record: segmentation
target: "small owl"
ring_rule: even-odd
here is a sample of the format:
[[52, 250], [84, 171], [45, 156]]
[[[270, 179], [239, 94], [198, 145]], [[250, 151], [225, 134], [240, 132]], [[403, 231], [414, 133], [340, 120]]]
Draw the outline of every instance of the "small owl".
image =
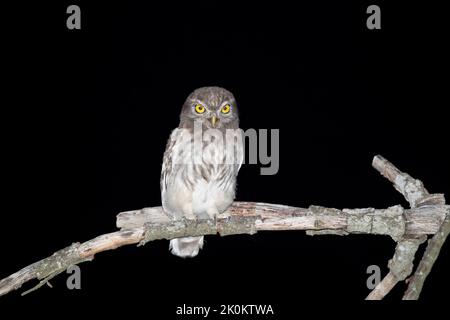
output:
[[[196, 90], [189, 95], [182, 108], [179, 126], [172, 132], [164, 154], [161, 177], [161, 189], [162, 205], [165, 212], [174, 219], [191, 219], [214, 218], [225, 211], [232, 203], [235, 197], [236, 178], [244, 157], [242, 134], [239, 128], [239, 120], [237, 107], [235, 99], [231, 92], [219, 87], [204, 87]], [[182, 257], [195, 257], [203, 246], [203, 237], [186, 237], [171, 240], [169, 248], [173, 254]]]

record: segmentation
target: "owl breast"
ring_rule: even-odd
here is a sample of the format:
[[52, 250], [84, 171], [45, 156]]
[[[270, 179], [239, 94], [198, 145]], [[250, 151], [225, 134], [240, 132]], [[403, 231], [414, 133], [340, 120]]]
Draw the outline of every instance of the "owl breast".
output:
[[172, 134], [164, 159], [161, 185], [162, 189], [162, 201], [164, 210], [175, 218], [188, 217], [195, 218], [204, 218], [213, 217], [225, 211], [232, 203], [235, 197], [236, 179], [242, 160], [242, 141], [238, 138], [229, 148], [221, 140], [213, 140], [203, 144], [201, 148], [202, 157], [198, 157], [198, 151], [194, 145], [192, 132], [186, 131], [181, 132], [177, 128]]

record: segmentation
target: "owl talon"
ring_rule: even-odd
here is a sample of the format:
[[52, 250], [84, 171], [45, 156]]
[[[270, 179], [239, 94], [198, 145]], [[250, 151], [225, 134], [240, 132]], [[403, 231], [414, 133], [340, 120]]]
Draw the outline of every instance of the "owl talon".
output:
[[223, 213], [222, 213], [218, 215], [217, 214], [217, 219], [220, 219], [227, 220], [232, 217], [231, 216], [229, 213], [230, 212], [225, 212]]
[[188, 214], [183, 217], [187, 220], [197, 220], [197, 218], [194, 214], [190, 213], [192, 214]]

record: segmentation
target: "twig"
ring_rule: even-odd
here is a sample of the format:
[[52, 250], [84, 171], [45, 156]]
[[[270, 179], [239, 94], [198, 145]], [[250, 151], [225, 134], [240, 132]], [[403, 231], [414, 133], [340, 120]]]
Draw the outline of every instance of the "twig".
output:
[[394, 257], [390, 260], [388, 264], [390, 271], [386, 276], [373, 290], [367, 297], [366, 300], [381, 300], [388, 294], [397, 283], [406, 279], [412, 271], [414, 258], [416, 252], [420, 244], [424, 242], [426, 238], [422, 237], [420, 238], [404, 239], [398, 242], [395, 252]]
[[378, 284], [370, 293], [367, 297], [366, 300], [380, 300], [384, 298], [386, 294], [392, 290], [398, 282], [399, 280], [394, 276], [392, 272], [389, 272]]
[[24, 268], [4, 279], [0, 281], [0, 296], [17, 289], [21, 287], [24, 283], [36, 278], [41, 281], [36, 287], [24, 293], [25, 294], [34, 290], [46, 283], [54, 276], [64, 271], [71, 266], [93, 259], [96, 253], [117, 248], [124, 245], [137, 243], [143, 239], [144, 229], [143, 227], [132, 230], [120, 231], [99, 236], [82, 244], [78, 243], [74, 243], [70, 246], [56, 252], [51, 256], [30, 265]]
[[400, 171], [390, 162], [381, 156], [378, 155], [373, 158], [372, 166], [377, 170], [394, 185], [395, 189], [403, 195], [409, 203], [412, 209], [413, 208], [430, 204], [437, 205], [445, 205], [445, 199], [443, 194], [429, 194], [421, 181], [413, 178], [408, 174]]

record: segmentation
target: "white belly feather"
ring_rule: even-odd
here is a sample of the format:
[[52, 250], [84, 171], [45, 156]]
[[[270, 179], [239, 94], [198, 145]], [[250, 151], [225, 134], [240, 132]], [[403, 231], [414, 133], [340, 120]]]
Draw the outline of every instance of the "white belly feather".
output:
[[[173, 142], [173, 149], [169, 157], [164, 158], [162, 179], [161, 183], [162, 191], [162, 202], [164, 210], [175, 218], [185, 217], [190, 218], [202, 218], [213, 217], [225, 211], [235, 198], [236, 177], [243, 160], [243, 152], [242, 141], [238, 138], [236, 145], [228, 151], [222, 145], [212, 142], [208, 145], [201, 162], [197, 164], [192, 163], [193, 140], [187, 136], [187, 132], [179, 133], [177, 128], [172, 134], [169, 143]], [[236, 159], [235, 163], [226, 163], [226, 156], [234, 156]], [[227, 152], [233, 152], [233, 155], [226, 155]], [[180, 157], [175, 160], [174, 155]], [[179, 150], [183, 150], [180, 154]]]

